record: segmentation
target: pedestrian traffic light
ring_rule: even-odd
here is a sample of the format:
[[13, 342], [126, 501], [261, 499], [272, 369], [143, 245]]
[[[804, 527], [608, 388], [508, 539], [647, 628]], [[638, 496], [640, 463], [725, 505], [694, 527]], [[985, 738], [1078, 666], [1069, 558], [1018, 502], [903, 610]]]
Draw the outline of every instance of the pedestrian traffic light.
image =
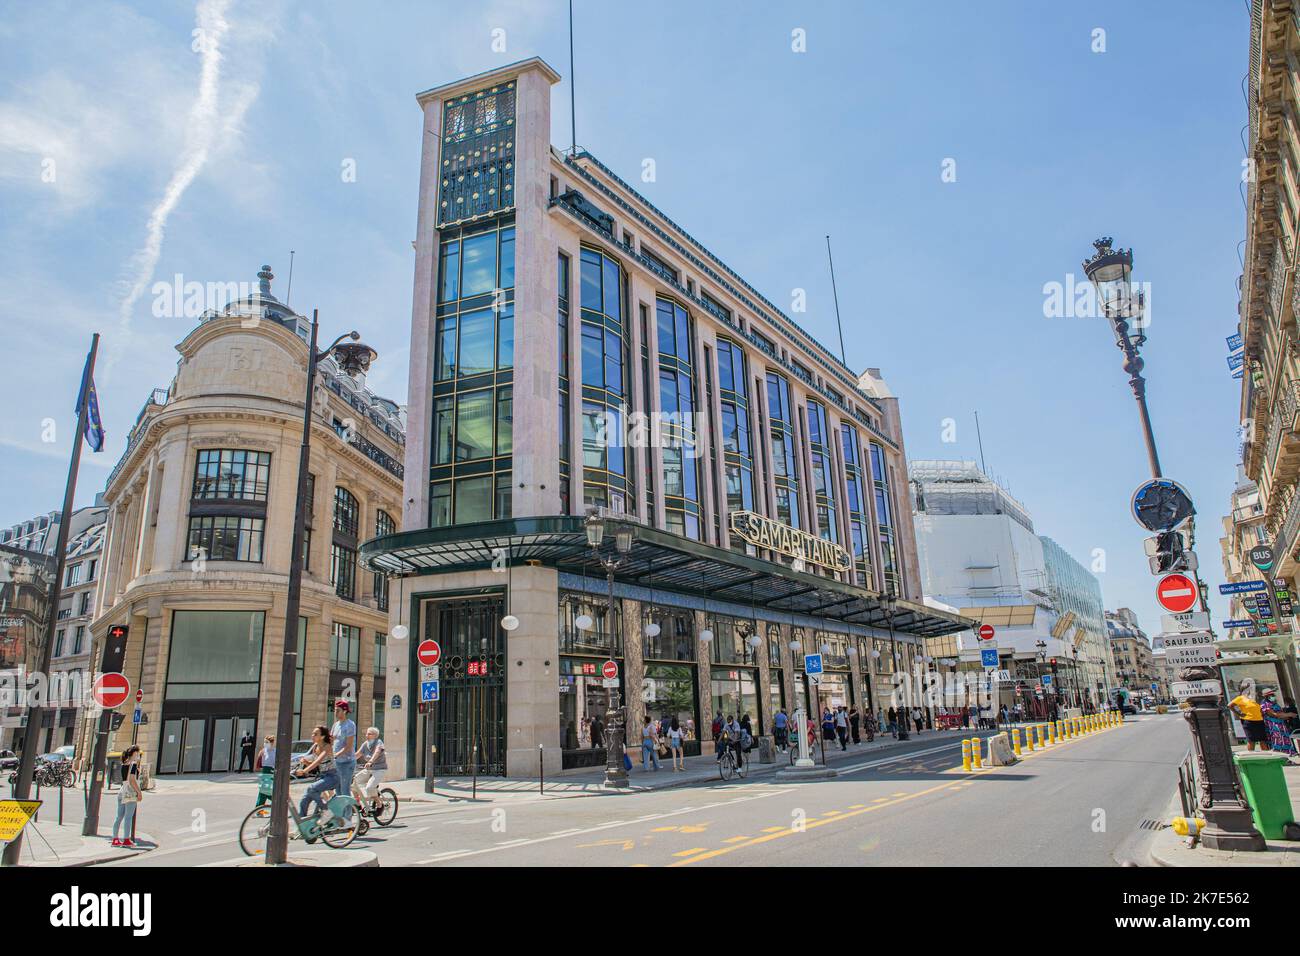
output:
[[1053, 657], [1050, 661], [1051, 670], [1054, 675], [1058, 673], [1057, 659]]

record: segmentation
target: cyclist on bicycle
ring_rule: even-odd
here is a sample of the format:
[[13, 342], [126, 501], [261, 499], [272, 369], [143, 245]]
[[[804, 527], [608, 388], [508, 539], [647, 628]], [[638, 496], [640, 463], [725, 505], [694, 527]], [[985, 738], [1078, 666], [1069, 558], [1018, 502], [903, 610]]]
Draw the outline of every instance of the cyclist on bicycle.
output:
[[365, 740], [357, 750], [358, 774], [354, 781], [354, 788], [360, 792], [364, 803], [372, 805], [372, 790], [376, 791], [385, 776], [387, 768], [385, 746], [376, 727], [370, 726], [365, 733]]
[[300, 802], [299, 811], [304, 818], [308, 816], [308, 808], [311, 803], [316, 803], [322, 812], [325, 807], [325, 801], [321, 794], [325, 791], [337, 791], [339, 787], [339, 779], [335, 763], [330, 731], [322, 725], [314, 728], [312, 735], [313, 746], [306, 756], [299, 758], [300, 768], [295, 772], [296, 776], [305, 776], [313, 770], [319, 770], [319, 777], [308, 789]]

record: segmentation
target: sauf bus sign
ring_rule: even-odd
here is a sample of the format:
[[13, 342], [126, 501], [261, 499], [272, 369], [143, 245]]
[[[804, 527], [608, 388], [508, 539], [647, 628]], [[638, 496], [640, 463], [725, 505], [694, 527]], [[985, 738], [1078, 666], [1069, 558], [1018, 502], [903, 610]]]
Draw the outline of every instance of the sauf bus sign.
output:
[[850, 556], [843, 547], [806, 532], [749, 511], [730, 512], [730, 529], [740, 537], [753, 545], [833, 571], [848, 571], [851, 566]]

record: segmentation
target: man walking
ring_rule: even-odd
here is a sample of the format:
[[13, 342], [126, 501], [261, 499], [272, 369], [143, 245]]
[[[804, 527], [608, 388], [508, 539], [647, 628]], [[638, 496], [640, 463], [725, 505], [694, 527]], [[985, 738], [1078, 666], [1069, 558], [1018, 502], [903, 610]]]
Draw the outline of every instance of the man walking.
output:
[[246, 761], [250, 772], [254, 770], [254, 760], [255, 740], [250, 729], [245, 732], [240, 742], [240, 750], [241, 754], [237, 772], [243, 772]]
[[848, 721], [846, 712], [844, 707], [840, 706], [834, 716], [835, 731], [841, 746], [842, 751], [847, 750], [848, 728]]
[[[346, 699], [338, 699], [335, 706], [335, 714], [336, 720], [331, 729], [332, 744], [336, 771], [339, 778], [339, 795], [351, 796], [351, 787], [356, 768], [356, 743], [357, 731], [356, 724], [349, 718], [350, 704]], [[350, 819], [350, 810], [345, 819]]]

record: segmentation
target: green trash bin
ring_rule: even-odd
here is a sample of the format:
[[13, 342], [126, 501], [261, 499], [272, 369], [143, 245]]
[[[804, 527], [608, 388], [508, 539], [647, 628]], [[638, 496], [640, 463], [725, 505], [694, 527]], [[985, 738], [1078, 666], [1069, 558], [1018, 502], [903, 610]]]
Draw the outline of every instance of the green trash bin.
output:
[[1295, 820], [1283, 772], [1287, 759], [1284, 755], [1267, 752], [1239, 752], [1233, 755], [1240, 774], [1247, 801], [1251, 807], [1255, 826], [1266, 839], [1284, 839], [1286, 826]]

